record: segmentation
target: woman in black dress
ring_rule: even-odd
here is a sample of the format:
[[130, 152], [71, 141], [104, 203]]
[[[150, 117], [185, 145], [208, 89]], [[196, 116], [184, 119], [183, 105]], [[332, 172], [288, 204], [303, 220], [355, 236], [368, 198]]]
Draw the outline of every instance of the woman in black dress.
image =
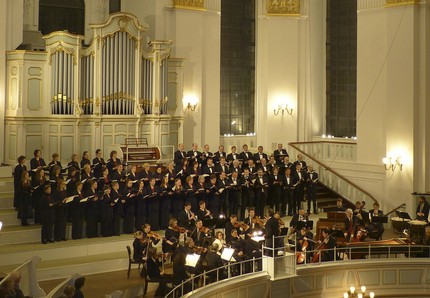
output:
[[103, 191], [105, 186], [108, 185], [109, 187], [111, 182], [108, 175], [109, 173], [108, 169], [105, 167], [103, 167], [102, 174], [102, 176], [98, 178], [97, 182], [98, 187], [97, 192]]
[[84, 165], [89, 164], [87, 165], [91, 165], [90, 156], [89, 152], [88, 151], [84, 151], [83, 154], [80, 164], [80, 168], [83, 169]]
[[96, 152], [96, 156], [93, 160], [94, 176], [94, 177], [98, 178], [102, 176], [103, 168], [104, 165], [105, 167], [105, 162], [103, 158], [102, 157], [102, 153], [101, 149], [97, 149]]
[[87, 200], [85, 214], [86, 212], [86, 234], [87, 238], [91, 238], [99, 236], [97, 231], [98, 227], [97, 225], [99, 213], [98, 195], [96, 191], [97, 189], [97, 183], [93, 180], [89, 180], [87, 189], [84, 192], [84, 196]]
[[134, 232], [135, 218], [136, 195], [136, 193], [134, 189], [133, 188], [133, 181], [129, 179], [127, 179], [124, 187], [121, 192], [121, 199], [125, 201], [123, 208], [124, 219], [123, 224], [123, 229], [124, 233], [128, 234], [132, 234]]
[[160, 194], [159, 200], [160, 202], [160, 228], [161, 230], [165, 230], [168, 226], [168, 221], [171, 216], [172, 202], [172, 197], [173, 193], [170, 186], [168, 184], [169, 180], [168, 176], [164, 176], [163, 180], [159, 188]]
[[34, 219], [35, 223], [41, 223], [40, 209], [40, 202], [41, 198], [44, 193], [44, 186], [50, 183], [46, 180], [44, 170], [41, 168], [39, 168], [34, 175], [32, 179], [32, 183], [33, 191], [31, 204], [34, 209]]
[[144, 182], [143, 181], [139, 181], [136, 198], [136, 208], [135, 225], [135, 229], [138, 230], [142, 229], [143, 224], [145, 224], [147, 219], [147, 201], [145, 197], [146, 195], [146, 190], [144, 186]]
[[13, 173], [14, 179], [14, 208], [18, 208], [18, 196], [17, 192], [19, 187], [19, 185], [21, 182], [22, 175], [23, 171], [27, 171], [27, 168], [25, 164], [26, 160], [26, 157], [24, 156], [19, 156], [17, 160], [19, 162], [18, 163], [14, 169]]
[[66, 225], [67, 215], [66, 200], [67, 196], [66, 185], [64, 180], [59, 180], [58, 183], [57, 188], [53, 194], [55, 204], [55, 216], [54, 231], [54, 235], [55, 241], [66, 241]]
[[148, 197], [148, 215], [147, 219], [148, 223], [152, 226], [154, 230], [159, 230], [160, 225], [159, 222], [159, 215], [160, 209], [159, 194], [158, 196], [159, 191], [159, 187], [155, 185], [155, 179], [151, 178], [149, 182], [149, 187], [148, 187], [146, 192]]
[[80, 170], [80, 167], [78, 159], [78, 155], [74, 154], [72, 154], [71, 159], [71, 160], [68, 164], [67, 168], [70, 169], [72, 167], [73, 167], [77, 170]]
[[22, 174], [21, 182], [18, 189], [18, 216], [21, 220], [21, 225], [24, 226], [28, 226], [28, 224], [27, 220], [32, 217], [32, 212], [30, 203], [31, 201], [32, 186], [31, 185], [29, 174], [26, 170]]
[[72, 202], [69, 204], [72, 218], [72, 239], [82, 239], [83, 231], [83, 226], [86, 202], [81, 201], [84, 199], [84, 195], [82, 191], [84, 185], [80, 181], [76, 181], [76, 188], [75, 192], [71, 195], [75, 196]]
[[178, 216], [180, 211], [182, 210], [184, 206], [185, 198], [184, 191], [182, 186], [182, 182], [180, 178], [176, 178], [174, 187], [172, 188], [173, 192], [172, 202], [173, 216], [176, 217]]
[[152, 177], [152, 175], [150, 171], [150, 165], [147, 163], [146, 162], [143, 166], [143, 171], [140, 172], [140, 179], [144, 181], [145, 187], [149, 187], [149, 181]]
[[41, 150], [37, 149], [35, 150], [34, 151], [34, 159], [33, 157], [30, 161], [30, 169], [33, 170], [41, 168], [46, 167], [46, 164], [44, 160], [41, 156]]
[[105, 185], [103, 189], [103, 194], [102, 198], [99, 202], [101, 213], [101, 235], [104, 237], [109, 237], [113, 235], [113, 210], [114, 202], [112, 201], [111, 194], [111, 189], [109, 185]]
[[193, 177], [190, 176], [186, 178], [186, 184], [184, 185], [184, 189], [186, 192], [186, 201], [190, 202], [192, 207], [191, 209], [194, 213], [197, 211], [198, 207], [195, 193], [197, 189], [196, 188], [194, 184], [194, 180]]
[[112, 183], [112, 187], [111, 196], [113, 212], [113, 235], [118, 236], [120, 236], [121, 230], [121, 221], [123, 210], [123, 205], [125, 202], [125, 200], [121, 199], [121, 195], [119, 191], [119, 184], [117, 181], [113, 182]]
[[55, 220], [55, 203], [53, 198], [51, 195], [51, 186], [46, 184], [43, 188], [44, 193], [41, 197], [40, 204], [40, 212], [42, 224], [41, 235], [41, 240], [42, 244], [46, 244], [48, 242], [54, 242], [53, 237], [53, 227]]
[[61, 169], [58, 165], [54, 165], [51, 170], [51, 173], [49, 177], [50, 182], [51, 186], [51, 189], [55, 190], [58, 182], [58, 180], [63, 179], [63, 175], [61, 173]]
[[109, 172], [110, 173], [116, 170], [117, 170], [117, 166], [121, 164], [120, 158], [119, 160], [117, 157], [117, 151], [113, 150], [110, 154], [110, 158], [107, 163], [106, 166], [108, 168]]

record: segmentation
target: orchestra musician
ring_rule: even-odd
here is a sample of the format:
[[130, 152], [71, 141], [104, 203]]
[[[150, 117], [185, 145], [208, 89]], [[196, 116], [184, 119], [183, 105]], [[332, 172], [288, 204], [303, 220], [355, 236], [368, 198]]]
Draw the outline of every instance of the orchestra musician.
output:
[[191, 237], [196, 245], [199, 246], [203, 246], [203, 241], [204, 243], [205, 238], [210, 236], [210, 232], [209, 228], [203, 226], [202, 220], [198, 219], [195, 223], [195, 227], [189, 237]]
[[163, 253], [169, 253], [174, 255], [179, 242], [181, 231], [178, 226], [178, 222], [176, 218], [171, 218], [169, 221], [169, 226], [165, 231], [165, 241], [162, 242], [162, 249]]
[[363, 203], [360, 201], [356, 201], [355, 206], [354, 215], [357, 219], [357, 225], [363, 226], [363, 228], [368, 217], [367, 213], [364, 209]]
[[159, 285], [156, 291], [154, 296], [157, 297], [163, 297], [167, 293], [167, 289], [166, 284], [172, 281], [171, 277], [167, 276], [164, 272], [165, 271], [160, 271], [159, 266], [161, 265], [157, 259], [156, 261], [156, 249], [151, 247], [148, 251], [147, 267], [148, 277], [151, 281], [154, 281], [159, 283]]
[[248, 211], [248, 218], [247, 216], [244, 220], [244, 223], [249, 227], [245, 232], [246, 237], [252, 237], [252, 234], [255, 229], [260, 229], [259, 221], [255, 214], [255, 209], [251, 207]]
[[343, 205], [343, 200], [342, 198], [338, 198], [336, 202], [336, 207], [335, 211], [340, 212], [345, 212], [346, 210], [346, 209]]
[[196, 218], [195, 219], [195, 215], [191, 210], [191, 203], [187, 201], [184, 205], [184, 209], [179, 212], [178, 217], [178, 224], [179, 226], [187, 229], [191, 227], [194, 223]]
[[379, 210], [379, 205], [376, 201], [373, 205], [373, 209], [369, 211], [369, 218], [370, 222], [367, 228], [368, 231], [371, 232], [375, 230], [376, 230], [376, 240], [380, 240], [382, 239], [382, 235], [384, 231], [383, 223], [381, 222], [375, 222], [375, 218], [381, 218], [383, 215], [383, 211]]
[[207, 209], [206, 210], [206, 205], [205, 201], [200, 201], [199, 204], [199, 208], [196, 213], [197, 218], [202, 220], [205, 219], [212, 218], [211, 212]]
[[237, 219], [237, 215], [233, 214], [232, 214], [229, 219], [229, 221], [227, 221], [225, 227], [226, 239], [225, 239], [227, 243], [230, 243], [231, 238], [231, 234], [232, 230], [238, 230], [239, 235], [241, 232], [240, 227], [237, 227], [237, 223], [238, 223]]
[[356, 219], [353, 213], [352, 209], [348, 208], [345, 212], [346, 216], [344, 220], [345, 231], [344, 232], [344, 237], [345, 237], [347, 242], [349, 242], [352, 236], [353, 237], [356, 232], [355, 230], [354, 232]]
[[226, 243], [224, 239], [224, 235], [221, 231], [217, 231], [216, 234], [215, 241], [214, 239], [213, 245], [215, 244], [217, 245], [217, 249], [216, 253], [219, 255], [221, 255], [221, 253], [224, 247], [226, 247]]
[[306, 263], [310, 263], [311, 258], [311, 254], [310, 251], [313, 251], [314, 247], [313, 235], [309, 228], [305, 226], [303, 226], [300, 230], [296, 232], [296, 251], [298, 252], [297, 259], [297, 263], [299, 264], [304, 262], [306, 257]]
[[133, 248], [133, 260], [137, 262], [141, 262], [146, 260], [146, 256], [145, 252], [147, 245], [146, 241], [144, 240], [144, 236], [142, 231], [138, 230], [134, 233]]
[[424, 196], [420, 196], [416, 210], [416, 219], [419, 220], [428, 221], [429, 209], [429, 205]]
[[299, 224], [299, 222], [306, 222], [308, 221], [308, 217], [304, 210], [305, 209], [299, 209], [299, 212], [293, 216], [291, 221], [290, 222], [291, 233], [293, 233], [297, 231], [298, 230], [297, 228]]
[[145, 243], [144, 244], [144, 251], [147, 251], [148, 247], [152, 249], [153, 245], [157, 245], [162, 238], [161, 237], [161, 236], [151, 231], [151, 225], [147, 223], [142, 226], [143, 238], [142, 238]]
[[228, 243], [232, 249], [233, 247], [234, 251], [233, 258], [238, 262], [245, 260], [246, 254], [245, 256], [244, 250], [245, 252], [245, 241], [239, 236], [238, 231], [239, 230], [233, 229], [232, 231], [231, 229], [229, 241], [227, 241], [227, 245]]
[[336, 239], [331, 236], [330, 231], [329, 229], [323, 229], [322, 232], [323, 240], [318, 242], [320, 242], [320, 244], [321, 262], [331, 261], [335, 261], [335, 256], [334, 249], [336, 246]]

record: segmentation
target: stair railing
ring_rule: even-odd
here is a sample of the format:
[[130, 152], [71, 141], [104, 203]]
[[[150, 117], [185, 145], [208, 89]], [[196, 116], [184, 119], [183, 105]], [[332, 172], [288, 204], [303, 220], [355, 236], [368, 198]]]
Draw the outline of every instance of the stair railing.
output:
[[374, 196], [367, 191], [333, 169], [321, 160], [323, 158], [329, 158], [336, 161], [338, 156], [340, 160], [354, 161], [355, 155], [355, 150], [356, 143], [352, 142], [313, 141], [309, 142], [294, 142], [287, 144], [291, 147], [288, 151], [291, 158], [291, 162], [295, 162], [292, 157], [300, 153], [307, 159], [307, 165], [311, 159], [314, 170], [319, 174], [319, 181], [351, 202], [360, 201], [366, 202], [366, 208], [371, 210], [373, 203], [379, 203]]

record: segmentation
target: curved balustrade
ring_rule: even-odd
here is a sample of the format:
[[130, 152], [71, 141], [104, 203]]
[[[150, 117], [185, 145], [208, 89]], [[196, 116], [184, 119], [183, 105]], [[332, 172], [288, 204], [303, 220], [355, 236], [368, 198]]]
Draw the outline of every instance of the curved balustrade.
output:
[[287, 144], [293, 149], [289, 151], [290, 156], [294, 156], [300, 153], [305, 156], [308, 161], [311, 160], [314, 168], [319, 174], [319, 181], [330, 188], [341, 196], [348, 199], [353, 202], [358, 201], [364, 201], [370, 206], [378, 202], [375, 197], [364, 189], [336, 171], [330, 168], [330, 164], [322, 161], [322, 159], [330, 160], [330, 163], [336, 160], [342, 160], [353, 161], [355, 158], [355, 149], [356, 143], [349, 142], [314, 141], [316, 142], [295, 142]]

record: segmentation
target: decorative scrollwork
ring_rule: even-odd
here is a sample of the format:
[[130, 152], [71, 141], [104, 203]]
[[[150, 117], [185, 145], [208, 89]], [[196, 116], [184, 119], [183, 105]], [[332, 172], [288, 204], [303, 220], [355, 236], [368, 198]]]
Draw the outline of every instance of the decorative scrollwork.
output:
[[200, 9], [198, 10], [204, 9], [204, 0], [173, 0], [173, 6], [175, 7], [193, 9]]
[[300, 15], [300, 0], [266, 0], [266, 4], [267, 14], [272, 15], [288, 15], [295, 16]]

